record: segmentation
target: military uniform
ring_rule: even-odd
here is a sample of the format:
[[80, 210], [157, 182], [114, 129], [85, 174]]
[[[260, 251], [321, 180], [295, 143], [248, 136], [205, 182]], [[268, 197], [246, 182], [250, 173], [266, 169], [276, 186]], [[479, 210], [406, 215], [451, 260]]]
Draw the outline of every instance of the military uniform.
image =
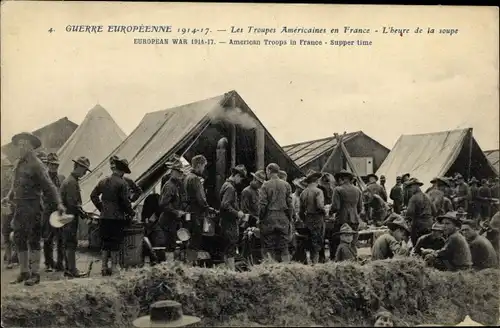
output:
[[490, 203], [489, 199], [492, 198], [491, 191], [489, 187], [484, 183], [479, 189], [478, 192], [478, 199], [480, 210], [479, 209], [481, 219], [488, 219], [491, 217], [490, 208]]
[[128, 187], [129, 198], [131, 202], [135, 202], [141, 195], [142, 194], [142, 190], [133, 180], [129, 178], [124, 176], [123, 178], [126, 182]]
[[[49, 269], [54, 268], [58, 270], [63, 270], [64, 249], [63, 248], [63, 234], [61, 229], [58, 229], [51, 226], [49, 221], [51, 213], [57, 210], [47, 197], [46, 195], [43, 195], [43, 214], [42, 219], [43, 231], [42, 236], [44, 241], [43, 248], [46, 268]], [[55, 186], [59, 189], [66, 178], [62, 175], [56, 173], [58, 172], [48, 172], [48, 174]], [[53, 251], [54, 243], [55, 241], [57, 253], [56, 262], [54, 262]]]
[[301, 193], [300, 200], [300, 216], [308, 230], [311, 256], [313, 263], [317, 263], [319, 260], [319, 253], [324, 246], [325, 224], [324, 218], [326, 214], [324, 208], [324, 196], [322, 191], [317, 187], [309, 186]]
[[468, 241], [471, 254], [472, 264], [472, 268], [479, 270], [490, 268], [498, 268], [498, 257], [496, 252], [493, 246], [489, 240], [482, 236], [478, 235], [473, 239]]
[[468, 207], [468, 213], [469, 217], [475, 219], [479, 219], [480, 213], [481, 207], [480, 209], [479, 193], [479, 189], [476, 183], [475, 182], [470, 184], [469, 191], [469, 195], [470, 195]]
[[435, 213], [432, 213], [433, 216], [442, 215], [448, 212], [450, 210], [447, 208], [445, 208], [445, 193], [437, 188], [432, 188], [427, 194], [432, 203], [433, 204], [436, 211]]
[[472, 264], [472, 258], [469, 246], [463, 235], [462, 236], [458, 230], [448, 237], [443, 248], [436, 252], [436, 260], [437, 260], [434, 264], [437, 268], [444, 269], [450, 271], [465, 270], [470, 268]]
[[227, 259], [235, 257], [240, 236], [239, 229], [239, 224], [238, 213], [240, 210], [240, 204], [236, 188], [234, 181], [230, 177], [222, 186], [220, 192], [221, 205], [220, 210], [220, 224], [225, 245], [224, 250], [224, 254]]
[[249, 186], [245, 187], [241, 193], [241, 210], [245, 213], [250, 214], [251, 218], [248, 226], [255, 226], [257, 220], [259, 215], [259, 188], [252, 181]]
[[403, 204], [404, 200], [403, 187], [401, 184], [397, 184], [391, 189], [390, 194], [390, 198], [393, 202], [393, 209], [395, 213], [400, 214]]
[[382, 198], [377, 194], [372, 194], [369, 198], [365, 204], [365, 208], [367, 215], [370, 211], [369, 217], [373, 222], [376, 226], [380, 226], [384, 220], [387, 214], [386, 204]]
[[426, 249], [439, 250], [443, 247], [445, 243], [445, 239], [442, 237], [436, 237], [433, 233], [429, 233], [422, 236], [418, 239], [414, 247], [415, 253], [415, 254], [420, 255], [422, 255], [422, 249]]
[[[333, 229], [333, 233], [339, 232], [343, 224], [347, 223], [354, 231], [358, 231], [360, 218], [359, 215], [363, 209], [363, 205], [362, 194], [359, 188], [351, 184], [344, 184], [334, 188], [332, 207], [332, 212], [336, 214], [336, 217]], [[332, 257], [336, 252], [336, 250], [339, 244], [340, 240], [338, 235], [333, 235], [330, 245], [330, 253]], [[357, 235], [354, 235], [353, 243], [355, 246], [357, 239]]]
[[468, 212], [469, 208], [470, 192], [469, 186], [464, 182], [460, 182], [456, 187], [456, 196], [458, 199], [456, 206], [457, 208], [461, 207], [464, 211]]
[[372, 247], [372, 261], [379, 260], [390, 259], [397, 255], [401, 256], [403, 255], [407, 255], [408, 251], [405, 247], [402, 247], [402, 243], [396, 240], [396, 239], [389, 231], [379, 236], [375, 241]]
[[163, 231], [165, 238], [166, 253], [172, 253], [176, 250], [177, 231], [181, 226], [182, 214], [184, 207], [182, 194], [183, 182], [180, 180], [170, 177], [162, 188], [160, 202], [159, 202], [162, 213], [160, 216], [159, 223]]
[[61, 204], [61, 200], [57, 189], [52, 182], [43, 164], [36, 156], [34, 152], [29, 152], [24, 157], [20, 158], [14, 170], [14, 177], [11, 191], [9, 193], [8, 198], [13, 201], [16, 207], [12, 223], [14, 234], [14, 240], [19, 256], [21, 275], [18, 280], [20, 282], [27, 279], [29, 275], [28, 253], [32, 276], [38, 283], [39, 274], [42, 226], [42, 212], [41, 199], [42, 191], [46, 198], [46, 205]]
[[369, 182], [366, 186], [366, 190], [369, 190], [372, 194], [380, 196], [386, 203], [387, 200], [387, 195], [385, 189], [377, 183], [375, 182]]
[[431, 232], [433, 221], [433, 213], [437, 213], [429, 197], [421, 191], [417, 190], [412, 196], [408, 204], [408, 207], [406, 213], [406, 217], [411, 220], [411, 237], [412, 245], [415, 245], [419, 237]]
[[290, 220], [292, 220], [293, 208], [292, 209], [291, 187], [287, 182], [282, 180], [277, 177], [271, 177], [268, 181], [264, 182], [259, 191], [259, 210], [261, 242], [263, 250], [263, 254], [269, 253], [276, 259], [280, 253], [282, 258], [289, 258], [290, 228]]
[[187, 211], [191, 213], [191, 220], [188, 225], [191, 236], [189, 243], [189, 248], [193, 250], [202, 250], [202, 227], [204, 218], [208, 214], [209, 206], [207, 202], [206, 196], [202, 181], [202, 176], [193, 170], [188, 173], [184, 181], [184, 187], [186, 198]]

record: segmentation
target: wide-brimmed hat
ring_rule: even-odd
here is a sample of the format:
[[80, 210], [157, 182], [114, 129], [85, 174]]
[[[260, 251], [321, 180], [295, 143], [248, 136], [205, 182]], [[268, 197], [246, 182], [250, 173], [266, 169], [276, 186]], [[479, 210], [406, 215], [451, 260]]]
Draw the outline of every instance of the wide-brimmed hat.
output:
[[436, 223], [433, 224], [431, 230], [436, 231], [443, 231], [444, 228], [442, 224], [436, 222]]
[[341, 177], [350, 177], [352, 179], [354, 177], [353, 173], [348, 171], [344, 169], [342, 169], [342, 170], [334, 174], [334, 178], [337, 180]]
[[402, 176], [403, 179], [406, 175], [408, 177], [409, 179], [411, 175], [409, 174], [411, 173], [404, 173]]
[[121, 171], [127, 174], [130, 174], [131, 172], [130, 167], [129, 169], [129, 164], [127, 159], [115, 159], [114, 162], [114, 166], [116, 169]]
[[12, 137], [12, 142], [15, 146], [20, 140], [27, 140], [31, 143], [34, 148], [34, 149], [38, 149], [41, 145], [41, 141], [38, 137], [33, 134], [29, 132], [22, 132], [18, 134], [17, 134]]
[[449, 181], [445, 178], [441, 177], [437, 177], [435, 178], [436, 182], [435, 180], [436, 183], [440, 183], [445, 185], [448, 186], [450, 185]]
[[424, 184], [421, 182], [416, 178], [412, 178], [410, 179], [409, 180], [405, 182], [405, 186], [410, 187], [408, 186], [416, 185], [421, 186]]
[[462, 224], [462, 220], [457, 216], [457, 212], [447, 212], [446, 214], [438, 216], [437, 218], [437, 222], [440, 223], [441, 223], [446, 219], [451, 221], [454, 222], [455, 225], [460, 227]]
[[304, 183], [308, 184], [316, 181], [321, 178], [322, 174], [321, 172], [318, 172], [311, 170], [307, 173], [309, 174], [304, 178]]
[[56, 228], [60, 228], [64, 226], [75, 219], [74, 215], [72, 215], [64, 213], [61, 215], [57, 210], [50, 215], [49, 222], [52, 227]]
[[369, 180], [371, 177], [375, 178], [376, 181], [380, 180], [379, 179], [377, 175], [372, 173], [373, 174], [368, 174], [367, 177]]
[[293, 184], [299, 188], [304, 189], [308, 186], [304, 183], [305, 177], [300, 177], [302, 178], [297, 178], [293, 180]]
[[58, 157], [56, 153], [49, 153], [47, 156], [47, 163], [50, 164], [60, 165], [59, 161]]
[[248, 177], [247, 176], [247, 171], [244, 165], [241, 164], [236, 166], [231, 169], [232, 174], [239, 174], [244, 178]]
[[180, 303], [168, 300], [166, 301], [159, 301], [152, 304], [150, 308], [150, 315], [137, 318], [133, 321], [133, 325], [138, 328], [157, 327], [181, 327], [191, 325], [200, 322], [200, 318], [192, 316], [183, 315], [182, 307]]
[[264, 170], [258, 170], [258, 171], [254, 173], [252, 171], [251, 175], [258, 181], [262, 183], [264, 183], [266, 179], [266, 174]]
[[408, 226], [408, 225], [405, 220], [401, 217], [396, 217], [394, 220], [387, 223], [387, 227], [392, 230], [394, 230], [398, 228], [401, 228], [405, 230], [409, 233], [410, 233], [410, 229]]
[[175, 170], [181, 172], [183, 172], [183, 165], [181, 161], [177, 159], [174, 159], [170, 161], [165, 163], [165, 166], [170, 170]]
[[38, 151], [36, 154], [37, 158], [41, 160], [39, 161], [43, 161], [41, 162], [45, 164], [47, 163], [47, 156], [46, 152], [42, 151]]
[[463, 179], [463, 176], [459, 173], [457, 173], [454, 178], [456, 180]]
[[357, 231], [353, 230], [347, 223], [344, 223], [341, 227], [339, 231], [334, 234], [334, 235], [351, 234], [357, 234]]
[[92, 172], [90, 169], [90, 160], [86, 157], [83, 156], [79, 157], [75, 160], [71, 160], [75, 163], [85, 168], [86, 168], [87, 171]]

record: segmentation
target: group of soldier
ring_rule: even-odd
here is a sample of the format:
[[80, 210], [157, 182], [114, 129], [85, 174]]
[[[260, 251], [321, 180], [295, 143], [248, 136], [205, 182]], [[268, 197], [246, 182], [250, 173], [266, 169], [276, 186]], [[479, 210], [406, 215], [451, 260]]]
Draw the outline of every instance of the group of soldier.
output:
[[[58, 173], [58, 161], [57, 154], [37, 151], [41, 146], [41, 139], [30, 133], [24, 132], [13, 136], [12, 141], [18, 155], [12, 171], [12, 179], [8, 193], [2, 200], [2, 229], [7, 244], [5, 258], [8, 269], [17, 260], [20, 272], [13, 284], [23, 283], [29, 287], [40, 282], [41, 243], [42, 238], [46, 272], [61, 271], [69, 278], [81, 277], [86, 274], [79, 271], [76, 265], [76, 251], [78, 243], [78, 234], [79, 218], [86, 218], [86, 214], [83, 210], [79, 181], [87, 172], [91, 172], [89, 159], [83, 156], [73, 160], [74, 164], [72, 172], [66, 178]], [[119, 249], [123, 242], [125, 228], [135, 215], [131, 202], [138, 198], [141, 192], [132, 180], [123, 176], [130, 172], [127, 160], [112, 157], [110, 161], [112, 174], [100, 181], [91, 193], [91, 200], [100, 212], [99, 226], [102, 254], [102, 275], [110, 275], [119, 263]], [[52, 226], [50, 217], [55, 215], [56, 220], [64, 223], [61, 228]], [[57, 249], [57, 255], [54, 261], [54, 242]], [[4, 215], [4, 208], [9, 209], [10, 215]], [[13, 248], [15, 248], [17, 259], [13, 257]], [[111, 268], [107, 266], [111, 258]]]

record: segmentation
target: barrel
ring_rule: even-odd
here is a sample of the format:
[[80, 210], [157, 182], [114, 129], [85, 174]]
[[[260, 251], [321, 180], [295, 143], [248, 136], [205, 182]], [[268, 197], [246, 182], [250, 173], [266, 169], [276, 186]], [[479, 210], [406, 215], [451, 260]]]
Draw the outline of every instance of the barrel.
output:
[[120, 266], [123, 268], [135, 267], [139, 266], [143, 264], [142, 254], [143, 248], [143, 240], [145, 233], [144, 229], [142, 225], [132, 225], [131, 227], [127, 227], [124, 231], [125, 237], [124, 241], [121, 246], [120, 251]]

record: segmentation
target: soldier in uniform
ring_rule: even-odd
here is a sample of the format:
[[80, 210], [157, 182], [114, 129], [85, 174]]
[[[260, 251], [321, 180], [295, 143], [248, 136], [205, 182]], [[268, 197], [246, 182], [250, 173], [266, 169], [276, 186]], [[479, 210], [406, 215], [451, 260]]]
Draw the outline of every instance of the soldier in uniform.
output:
[[65, 276], [72, 278], [82, 277], [76, 266], [76, 250], [78, 241], [77, 234], [80, 214], [82, 211], [81, 207], [82, 203], [79, 179], [84, 176], [87, 172], [90, 172], [90, 161], [85, 157], [80, 157], [72, 162], [74, 162], [73, 169], [69, 176], [64, 180], [60, 188], [61, 197], [64, 205], [67, 209], [68, 214], [74, 215], [74, 219], [62, 228], [63, 235], [64, 249], [66, 257], [66, 265]]
[[482, 178], [481, 182], [481, 186], [478, 191], [478, 201], [480, 209], [480, 216], [482, 221], [488, 220], [491, 216], [490, 211], [490, 205], [491, 193], [490, 189], [487, 184], [487, 180]]
[[378, 176], [374, 174], [370, 174], [366, 177], [368, 177], [369, 181], [367, 185], [366, 184], [366, 189], [370, 191], [373, 195], [378, 195], [385, 201], [383, 202], [387, 202], [387, 195], [385, 189], [377, 183], [378, 179]]
[[447, 198], [446, 198], [444, 190], [448, 185], [448, 181], [439, 177], [435, 177], [431, 182], [435, 186], [426, 193], [433, 204], [436, 211], [435, 213], [431, 213], [435, 216], [444, 214], [452, 210], [449, 205], [451, 204]]
[[260, 170], [252, 174], [253, 179], [247, 187], [245, 187], [241, 193], [241, 210], [245, 213], [250, 214], [248, 225], [252, 227], [256, 226], [259, 214], [259, 190], [265, 181], [266, 175], [264, 170]]
[[188, 227], [191, 237], [188, 246], [190, 250], [197, 251], [202, 250], [202, 227], [204, 218], [212, 209], [207, 202], [206, 195], [203, 184], [203, 173], [207, 164], [207, 159], [202, 155], [197, 155], [192, 158], [191, 163], [192, 168], [184, 180], [184, 187], [186, 199], [187, 212], [191, 213], [191, 218]]
[[[354, 231], [358, 231], [360, 220], [360, 214], [363, 210], [362, 190], [352, 185], [353, 174], [345, 170], [342, 170], [335, 174], [335, 179], [339, 182], [338, 186], [334, 188], [331, 212], [336, 214], [336, 218], [333, 229], [332, 228], [334, 235], [330, 244], [330, 252], [334, 254], [340, 242], [339, 235], [334, 233], [339, 232], [343, 224], [347, 223]], [[357, 235], [354, 235], [353, 241], [353, 245], [356, 245], [357, 239]]]
[[[127, 182], [129, 195], [129, 198], [131, 202], [135, 202], [141, 195], [142, 193], [142, 189], [131, 179], [123, 175], [123, 179]], [[119, 158], [115, 155], [114, 155], [110, 157], [110, 167], [113, 171], [114, 161]], [[122, 159], [127, 166], [129, 165], [128, 161], [126, 159]]]
[[16, 135], [12, 138], [12, 142], [18, 151], [19, 157], [15, 167], [12, 188], [6, 198], [2, 202], [13, 202], [16, 208], [12, 223], [14, 232], [14, 240], [18, 253], [20, 265], [20, 274], [13, 283], [19, 283], [24, 282], [28, 287], [40, 283], [41, 239], [42, 225], [41, 211], [41, 192], [47, 196], [47, 202], [55, 204], [54, 208], [62, 214], [65, 210], [57, 189], [52, 182], [43, 164], [36, 156], [34, 151], [42, 145], [40, 139], [32, 134], [24, 132]]
[[231, 270], [235, 270], [235, 257], [240, 236], [239, 229], [239, 222], [244, 218], [245, 214], [244, 212], [240, 210], [240, 204], [236, 187], [243, 182], [247, 175], [247, 170], [243, 165], [239, 165], [231, 169], [232, 173], [231, 175], [222, 186], [220, 192], [221, 205], [220, 210], [220, 224], [224, 241], [224, 257], [227, 267]]
[[[119, 159], [114, 161], [113, 171], [112, 175], [101, 180], [94, 189], [90, 196], [91, 200], [94, 205], [100, 212], [99, 228], [102, 245], [102, 275], [107, 276], [112, 275], [116, 268], [119, 262], [119, 251], [125, 237], [124, 230], [131, 220], [135, 215], [129, 197], [128, 184], [123, 178], [123, 174], [130, 174], [131, 172], [127, 164], [123, 161]], [[111, 267], [108, 267], [108, 261], [111, 257]]]
[[317, 264], [319, 261], [319, 254], [324, 245], [325, 223], [325, 216], [326, 216], [323, 192], [318, 187], [318, 181], [322, 175], [320, 172], [310, 172], [303, 182], [308, 185], [301, 194], [300, 199], [300, 211], [299, 215], [307, 228], [310, 241], [309, 243], [310, 247], [311, 260], [313, 264]]
[[393, 209], [394, 213], [399, 214], [401, 213], [401, 210], [403, 206], [404, 198], [402, 180], [400, 176], [399, 175], [396, 179], [396, 185], [391, 189], [390, 194], [390, 198], [393, 202]]
[[418, 239], [422, 236], [431, 232], [433, 221], [433, 214], [436, 213], [436, 209], [428, 196], [419, 189], [424, 184], [417, 179], [413, 179], [406, 182], [406, 187], [412, 195], [409, 201], [406, 216], [411, 222], [411, 232], [410, 234], [412, 245], [415, 245]]
[[454, 203], [456, 208], [462, 207], [467, 213], [469, 210], [469, 203], [471, 195], [470, 194], [470, 189], [468, 185], [466, 184], [462, 175], [458, 173], [455, 177], [456, 185], [456, 197], [452, 199], [453, 203]]
[[[63, 242], [63, 237], [61, 229], [57, 229], [51, 226], [49, 220], [51, 213], [57, 210], [50, 205], [50, 202], [45, 195], [42, 196], [44, 207], [42, 219], [43, 221], [43, 247], [46, 271], [51, 273], [54, 269], [57, 271], [63, 271], [64, 269], [63, 261], [64, 257]], [[64, 175], [58, 174], [59, 161], [56, 153], [51, 153], [46, 156], [45, 160], [48, 170], [48, 174], [55, 186], [59, 189], [65, 179]], [[57, 254], [56, 261], [54, 261], [53, 253], [54, 243], [56, 244]]]
[[472, 177], [469, 181], [469, 196], [470, 194], [469, 203], [468, 216], [469, 218], [474, 220], [479, 221], [480, 213], [480, 202], [478, 196], [479, 198], [479, 185], [478, 187], [479, 181], [474, 177]]
[[386, 181], [386, 177], [383, 175], [381, 175], [380, 180], [380, 185], [384, 190], [386, 193], [386, 189], [385, 185]]
[[181, 225], [181, 221], [185, 216], [184, 208], [185, 206], [183, 198], [183, 182], [184, 174], [182, 170], [183, 166], [181, 162], [176, 158], [170, 162], [166, 163], [167, 167], [170, 171], [170, 177], [161, 189], [160, 204], [161, 214], [159, 220], [160, 225], [164, 233], [166, 245], [166, 257], [167, 261], [174, 262], [174, 252], [176, 248], [177, 232]]
[[405, 188], [406, 184], [406, 182], [410, 180], [410, 173], [406, 173], [402, 175], [403, 194], [403, 203], [404, 207], [407, 207], [408, 205], [409, 200], [411, 197], [411, 195], [409, 193], [407, 188]]
[[270, 163], [266, 169], [268, 180], [261, 187], [259, 193], [259, 208], [260, 230], [263, 253], [263, 257], [270, 256], [277, 260], [281, 257], [281, 262], [290, 262], [289, 248], [290, 238], [290, 222], [292, 218], [293, 211], [291, 197], [291, 186], [286, 182], [278, 178], [280, 169], [278, 165], [274, 163]]

